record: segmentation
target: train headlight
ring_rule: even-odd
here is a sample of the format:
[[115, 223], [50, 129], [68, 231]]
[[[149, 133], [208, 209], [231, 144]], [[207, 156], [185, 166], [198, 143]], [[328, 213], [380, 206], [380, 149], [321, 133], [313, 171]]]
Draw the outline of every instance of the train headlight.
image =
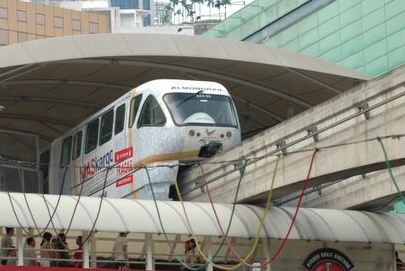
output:
[[226, 133], [226, 137], [229, 138], [232, 136], [232, 132], [231, 131], [227, 131]]
[[195, 131], [194, 130], [190, 130], [189, 132], [189, 136], [194, 136], [195, 135]]

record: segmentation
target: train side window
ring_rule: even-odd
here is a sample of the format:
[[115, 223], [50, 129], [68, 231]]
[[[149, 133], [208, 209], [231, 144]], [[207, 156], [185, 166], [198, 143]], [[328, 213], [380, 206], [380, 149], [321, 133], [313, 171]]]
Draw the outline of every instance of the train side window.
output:
[[60, 166], [61, 168], [66, 166], [69, 165], [70, 161], [72, 145], [72, 136], [68, 136], [70, 137], [65, 138], [62, 143], [61, 158]]
[[72, 160], [73, 160], [77, 159], [80, 155], [81, 153], [82, 135], [82, 131], [80, 131], [76, 133], [73, 138], [73, 145]]
[[48, 177], [49, 171], [50, 153], [50, 151], [48, 150], [40, 154], [40, 170], [42, 173], [42, 193], [47, 194], [49, 194], [49, 181]]
[[123, 131], [124, 126], [125, 110], [125, 104], [123, 104], [118, 107], [117, 106], [115, 120], [114, 134], [117, 134]]
[[42, 179], [44, 180], [48, 177], [49, 169], [50, 155], [50, 151], [48, 150], [40, 154], [40, 170], [42, 173]]
[[137, 126], [138, 128], [144, 126], [162, 126], [165, 124], [166, 120], [164, 113], [160, 106], [156, 100], [151, 94], [150, 96], [148, 96], [142, 108], [138, 122]]
[[130, 108], [129, 121], [128, 126], [130, 129], [133, 125], [139, 108], [142, 98], [142, 94], [139, 95], [131, 99]]
[[85, 152], [86, 154], [93, 150], [97, 147], [98, 138], [99, 124], [99, 119], [96, 119], [87, 125], [86, 135], [85, 150]]
[[101, 119], [100, 136], [100, 140], [99, 144], [100, 146], [109, 141], [112, 137], [113, 124], [114, 116], [114, 110], [112, 109], [102, 115]]

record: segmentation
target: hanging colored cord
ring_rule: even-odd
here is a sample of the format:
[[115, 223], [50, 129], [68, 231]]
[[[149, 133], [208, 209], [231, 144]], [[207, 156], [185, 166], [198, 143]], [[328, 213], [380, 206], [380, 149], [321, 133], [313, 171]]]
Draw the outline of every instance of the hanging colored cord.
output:
[[211, 195], [210, 190], [207, 184], [205, 174], [201, 164], [200, 167], [204, 182], [206, 188], [210, 203], [214, 212], [216, 220], [220, 229], [222, 236], [226, 241], [229, 248], [232, 252], [238, 259], [241, 262], [247, 266], [252, 267], [257, 267], [245, 261], [252, 257], [258, 245], [261, 231], [262, 231], [263, 225], [270, 206], [270, 201], [271, 201], [274, 184], [277, 171], [280, 158], [280, 155], [278, 155], [273, 172], [273, 175], [269, 191], [266, 202], [265, 209], [261, 218], [260, 221], [259, 227], [255, 236], [254, 243], [250, 252], [244, 258], [240, 257], [228, 240], [227, 236], [225, 236], [224, 232], [213, 202]]
[[296, 218], [301, 205], [302, 200], [305, 194], [305, 192], [308, 186], [311, 173], [312, 169], [318, 149], [315, 149], [313, 152], [309, 169], [302, 189], [301, 192], [297, 206], [289, 228], [285, 237], [275, 253], [271, 258], [264, 262], [265, 266], [266, 265], [273, 262], [278, 256], [282, 250], [286, 243], [291, 232], [292, 228], [295, 223]]
[[[43, 194], [42, 195], [44, 199], [46, 207], [47, 207], [50, 218], [45, 226], [43, 231], [40, 231], [37, 225], [27, 201], [26, 202], [29, 211], [32, 219], [36, 228], [40, 235], [47, 229], [51, 222], [54, 227], [53, 222], [53, 216], [55, 215], [57, 207], [59, 204], [61, 196], [62, 190], [62, 188], [61, 188], [60, 192], [55, 209], [51, 216], [50, 211]], [[8, 186], [7, 192], [9, 200], [10, 203], [15, 217], [20, 228], [28, 235], [29, 235], [29, 233], [22, 224], [17, 215], [14, 204], [10, 194], [10, 190]], [[62, 181], [62, 187], [65, 179], [66, 173], [67, 170], [65, 170]], [[24, 196], [25, 198], [25, 193]]]
[[104, 198], [104, 193], [106, 185], [108, 174], [110, 167], [108, 167], [106, 173], [105, 177], [104, 182], [102, 193], [100, 197], [99, 205], [98, 208], [95, 220], [94, 221], [91, 229], [86, 237], [87, 238], [84, 238], [82, 242], [83, 244], [87, 242], [87, 241], [93, 233], [95, 228], [95, 226], [98, 220]]
[[[167, 244], [169, 245], [170, 249], [171, 252], [174, 256], [182, 265], [186, 267], [190, 270], [201, 270], [207, 266], [208, 264], [207, 262], [198, 266], [191, 266], [186, 263], [180, 259], [177, 254], [174, 253], [174, 250], [168, 238], [164, 228], [163, 223], [161, 219], [160, 212], [157, 204], [155, 195], [153, 189], [152, 189], [151, 189], [154, 202], [157, 212], [159, 220], [160, 225], [164, 234], [165, 239]], [[238, 189], [239, 191], [241, 181], [244, 175], [245, 168], [246, 164], [246, 161], [243, 166], [241, 168], [241, 176], [239, 179], [236, 196], [238, 193]], [[181, 201], [183, 208], [184, 212], [185, 208], [184, 204], [182, 200], [180, 191], [177, 182], [175, 182], [176, 191], [180, 201]], [[225, 241], [223, 239], [221, 243], [221, 244], [213, 255], [211, 260], [208, 261], [211, 262], [217, 256], [221, 249]], [[150, 178], [149, 172], [147, 167], [145, 167], [148, 178], [149, 184], [152, 188], [152, 184]], [[231, 225], [231, 221], [230, 220], [229, 226], [227, 230], [227, 234], [228, 233]], [[191, 230], [189, 220], [188, 222], [188, 225], [190, 232]], [[188, 221], [187, 213], [185, 212], [185, 214], [187, 219]], [[236, 197], [234, 202], [236, 203]], [[196, 244], [197, 246], [197, 250], [198, 248], [198, 244]], [[232, 213], [231, 217], [231, 219], [233, 215]], [[233, 211], [234, 213], [234, 208]]]
[[[225, 270], [234, 270], [241, 266], [244, 263], [240, 263], [231, 267], [226, 267], [215, 264], [213, 261], [222, 248], [225, 242], [225, 238], [223, 238], [221, 243], [217, 250], [212, 258], [213, 259], [208, 259], [204, 254], [201, 249], [197, 241], [196, 243], [196, 247], [198, 251], [201, 255], [206, 261], [205, 265], [210, 264], [211, 264], [215, 267]], [[237, 199], [237, 195], [239, 194], [239, 190], [241, 185], [241, 182], [244, 176], [247, 163], [247, 161], [245, 161], [240, 169], [240, 174], [234, 200], [231, 214], [229, 224], [228, 222], [228, 227], [226, 231], [225, 236], [227, 236], [231, 227], [232, 222], [235, 210]], [[195, 240], [196, 236], [191, 226], [185, 206], [181, 196], [180, 190], [177, 182], [175, 182], [175, 186], [177, 194], [178, 197], [181, 203], [186, 220], [187, 224], [192, 235]]]
[[57, 235], [57, 231], [55, 226], [53, 222], [53, 217], [54, 217], [59, 206], [61, 197], [63, 192], [63, 189], [66, 178], [68, 167], [65, 167], [65, 171], [64, 172], [60, 189], [56, 205], [51, 215], [51, 211], [49, 207], [46, 199], [44, 193], [42, 193], [42, 197], [44, 201], [44, 203], [47, 209], [49, 217], [50, 217], [45, 227], [44, 226], [44, 231], [48, 229], [49, 225], [52, 224], [53, 229]]
[[[80, 187], [80, 189], [78, 197], [76, 200], [75, 206], [70, 219], [69, 224], [65, 232], [66, 236], [69, 233], [74, 217], [77, 210], [78, 205], [80, 201], [83, 192], [84, 182], [85, 181], [82, 181]], [[110, 169], [107, 169], [107, 173], [108, 171]]]
[[[241, 184], [241, 182], [245, 172], [247, 162], [245, 161], [244, 165], [240, 168], [241, 175], [239, 179], [236, 191], [231, 214], [230, 219], [227, 230], [224, 236], [227, 237], [228, 234], [232, 223], [232, 221], [234, 214], [238, 195]], [[213, 262], [213, 259], [208, 259], [208, 257], [204, 255], [198, 243], [196, 243], [196, 245], [197, 249], [200, 254], [207, 262], [206, 264], [209, 263], [213, 266], [220, 269], [225, 270], [234, 270], [238, 268], [242, 265], [245, 263], [241, 262], [235, 265], [231, 266], [224, 266], [218, 265]], [[182, 204], [184, 214], [190, 230], [192, 236], [195, 238], [195, 233], [192, 228], [187, 214], [186, 209], [182, 200], [178, 185], [175, 183], [178, 196]], [[220, 246], [216, 253], [218, 253], [222, 247], [224, 243], [226, 238], [224, 238], [223, 238]], [[246, 263], [246, 258], [245, 261]]]
[[404, 196], [399, 187], [393, 174], [389, 159], [385, 148], [381, 138], [380, 137], [376, 137], [379, 142], [383, 151], [384, 155], [386, 168], [388, 169], [391, 179], [395, 186], [397, 190], [399, 196], [403, 204], [405, 205], [405, 200]]
[[152, 186], [152, 181], [151, 183], [149, 172], [147, 167], [145, 167], [146, 172], [147, 174], [148, 180], [151, 190], [155, 207], [157, 212], [159, 223], [162, 229], [163, 234], [166, 242], [170, 249], [170, 254], [174, 255], [175, 259], [179, 261], [182, 265], [186, 267], [190, 270], [202, 270], [206, 265], [198, 267], [189, 266], [187, 263], [182, 260], [181, 259], [174, 251], [174, 249], [168, 237], [164, 227], [162, 219], [160, 213], [153, 187]]
[[[267, 265], [275, 260], [278, 256], [284, 247], [285, 244], [291, 232], [292, 228], [295, 223], [296, 218], [302, 201], [302, 199], [305, 194], [305, 192], [309, 183], [309, 179], [312, 169], [316, 153], [317, 153], [318, 149], [315, 149], [312, 156], [309, 170], [305, 181], [302, 190], [297, 207], [290, 225], [286, 235], [282, 243], [279, 247], [275, 254], [268, 260], [261, 264], [263, 266]], [[234, 266], [230, 267], [226, 267], [217, 265], [213, 263], [211, 264], [215, 267], [225, 270], [234, 270], [239, 267], [244, 263], [242, 262]], [[202, 256], [207, 260], [200, 248], [197, 243], [197, 249]], [[188, 224], [189, 222], [186, 212], [185, 215]], [[195, 236], [195, 235], [192, 231], [192, 235]]]

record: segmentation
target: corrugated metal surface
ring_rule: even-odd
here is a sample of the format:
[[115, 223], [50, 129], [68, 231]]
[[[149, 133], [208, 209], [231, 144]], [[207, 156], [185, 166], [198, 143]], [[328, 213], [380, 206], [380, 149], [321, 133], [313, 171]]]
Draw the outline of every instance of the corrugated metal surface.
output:
[[[68, 229], [72, 217], [71, 230], [90, 230], [95, 222], [96, 231], [115, 232], [126, 231], [134, 233], [157, 233], [182, 234], [189, 235], [191, 231], [186, 221], [186, 215], [195, 234], [203, 236], [221, 236], [220, 227], [216, 220], [214, 210], [210, 203], [184, 202], [185, 213], [181, 202], [163, 201], [156, 202], [144, 200], [116, 199], [104, 199], [93, 197], [81, 197], [49, 195], [10, 193], [0, 192], [0, 207], [1, 226], [32, 228], [51, 228], [49, 221], [52, 215], [53, 227], [57, 229]], [[385, 213], [378, 213], [344, 210], [310, 209], [301, 208], [299, 212], [289, 238], [298, 240], [345, 241], [380, 243], [405, 243], [405, 215]], [[232, 205], [220, 204], [213, 204], [225, 232], [231, 219], [231, 226], [227, 236], [247, 238], [254, 238], [259, 228], [261, 218], [265, 209], [261, 207], [248, 205], [236, 205], [234, 215], [232, 217]], [[291, 224], [296, 208], [290, 207], [272, 207], [266, 215], [260, 236], [278, 239], [284, 238]], [[98, 211], [101, 205], [99, 216]]]

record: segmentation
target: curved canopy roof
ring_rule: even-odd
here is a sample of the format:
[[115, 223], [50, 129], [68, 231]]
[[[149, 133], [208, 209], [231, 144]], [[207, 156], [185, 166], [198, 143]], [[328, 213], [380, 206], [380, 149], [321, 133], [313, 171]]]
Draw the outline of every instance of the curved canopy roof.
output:
[[[0, 192], [0, 207], [1, 226], [6, 227], [33, 228], [46, 228], [50, 225], [56, 229], [68, 229], [71, 222], [70, 230], [91, 230], [95, 222], [95, 230], [106, 232], [157, 233], [180, 234], [189, 235], [191, 232], [188, 226], [187, 216], [194, 234], [201, 236], [221, 236], [221, 231], [215, 216], [214, 209], [216, 211], [221, 225], [225, 233], [230, 220], [231, 224], [228, 236], [233, 237], [252, 238], [256, 236], [265, 209], [257, 206], [243, 205], [236, 205], [234, 215], [232, 215], [233, 205], [190, 202], [184, 202], [184, 209], [181, 202], [173, 201], [157, 201], [84, 197], [30, 194]], [[362, 211], [315, 209], [308, 209], [300, 208], [290, 235], [288, 239], [326, 241], [342, 241], [388, 243], [405, 243], [405, 215], [384, 213], [374, 213]], [[265, 217], [260, 237], [265, 238], [283, 239], [286, 235], [292, 221], [296, 208], [290, 207], [271, 207]], [[52, 224], [48, 223], [52, 216]]]
[[135, 34], [107, 34], [83, 35], [44, 39], [26, 42], [0, 47], [0, 106], [5, 107], [0, 113], [0, 128], [32, 133], [39, 135], [43, 146], [91, 114], [102, 108], [135, 86], [150, 80], [160, 78], [173, 78], [211, 80], [224, 84], [230, 91], [236, 104], [244, 136], [247, 137], [282, 121], [351, 88], [355, 85], [369, 78], [363, 74], [317, 59], [284, 50], [251, 43], [191, 36], [152, 34]]

